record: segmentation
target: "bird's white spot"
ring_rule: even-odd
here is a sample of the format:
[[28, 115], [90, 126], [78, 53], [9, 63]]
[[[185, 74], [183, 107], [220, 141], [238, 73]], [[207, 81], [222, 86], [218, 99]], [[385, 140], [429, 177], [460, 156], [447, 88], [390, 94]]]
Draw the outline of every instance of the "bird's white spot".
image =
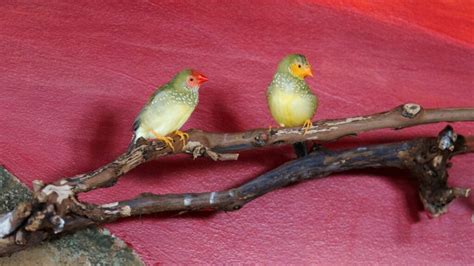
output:
[[209, 202], [211, 205], [215, 203], [216, 199], [217, 192], [216, 194], [216, 192], [212, 192], [210, 196]]

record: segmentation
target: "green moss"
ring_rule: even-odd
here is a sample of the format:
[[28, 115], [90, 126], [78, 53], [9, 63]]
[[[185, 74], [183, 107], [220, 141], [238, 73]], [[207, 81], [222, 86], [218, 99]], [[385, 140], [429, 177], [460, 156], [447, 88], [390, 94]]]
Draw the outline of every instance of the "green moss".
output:
[[[64, 235], [55, 240], [43, 244], [14, 254], [10, 257], [4, 258], [0, 258], [0, 265], [29, 265], [33, 261], [39, 265], [144, 265], [132, 250], [121, 240], [111, 235], [106, 229], [89, 228], [68, 235]], [[12, 210], [19, 202], [26, 201], [31, 199], [31, 192], [4, 168], [0, 166], [0, 214]]]
[[26, 186], [23, 185], [15, 178], [3, 167], [0, 166], [0, 213], [4, 213], [12, 210], [18, 203], [23, 201], [27, 201], [31, 199], [31, 193]]
[[133, 252], [124, 242], [119, 239], [114, 237], [107, 233], [105, 234], [98, 229], [94, 228], [79, 231], [74, 234], [63, 237], [50, 243], [63, 251], [65, 256], [74, 261], [84, 261], [84, 258], [93, 265], [142, 265], [141, 261], [136, 256]]

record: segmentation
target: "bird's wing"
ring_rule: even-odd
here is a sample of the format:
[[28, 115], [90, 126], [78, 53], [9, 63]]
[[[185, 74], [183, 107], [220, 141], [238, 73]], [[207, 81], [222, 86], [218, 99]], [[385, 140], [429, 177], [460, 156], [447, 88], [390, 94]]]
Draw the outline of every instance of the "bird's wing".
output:
[[153, 93], [149, 98], [146, 104], [141, 110], [134, 121], [132, 128], [134, 132], [140, 127], [141, 119], [142, 114], [151, 106], [158, 103], [156, 102], [157, 96], [161, 96], [165, 97], [167, 93], [170, 89], [170, 85], [169, 84], [165, 84], [153, 92]]

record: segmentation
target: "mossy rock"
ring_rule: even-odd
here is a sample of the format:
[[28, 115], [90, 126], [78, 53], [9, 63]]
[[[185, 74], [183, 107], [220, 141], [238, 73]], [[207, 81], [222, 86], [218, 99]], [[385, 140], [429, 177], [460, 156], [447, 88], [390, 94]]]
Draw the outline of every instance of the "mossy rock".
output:
[[[133, 251], [120, 239], [111, 235], [108, 230], [93, 227], [70, 234], [29, 249], [13, 254], [10, 257], [0, 258], [0, 265], [102, 265], [143, 265], [143, 263]], [[0, 214], [12, 210], [19, 202], [31, 199], [31, 191], [16, 178], [8, 172], [5, 168], [0, 166]]]
[[18, 179], [9, 173], [4, 167], [0, 166], [0, 213], [4, 213], [12, 210], [18, 203], [23, 201], [27, 201], [31, 199], [31, 193], [29, 189], [25, 186], [20, 183]]

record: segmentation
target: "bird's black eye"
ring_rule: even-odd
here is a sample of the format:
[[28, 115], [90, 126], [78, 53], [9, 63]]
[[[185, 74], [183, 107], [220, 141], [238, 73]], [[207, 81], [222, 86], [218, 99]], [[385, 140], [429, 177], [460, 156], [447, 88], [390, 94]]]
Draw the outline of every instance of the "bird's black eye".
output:
[[195, 80], [192, 78], [190, 78], [191, 83], [193, 81]]
[[301, 64], [298, 64], [298, 68], [301, 68]]

